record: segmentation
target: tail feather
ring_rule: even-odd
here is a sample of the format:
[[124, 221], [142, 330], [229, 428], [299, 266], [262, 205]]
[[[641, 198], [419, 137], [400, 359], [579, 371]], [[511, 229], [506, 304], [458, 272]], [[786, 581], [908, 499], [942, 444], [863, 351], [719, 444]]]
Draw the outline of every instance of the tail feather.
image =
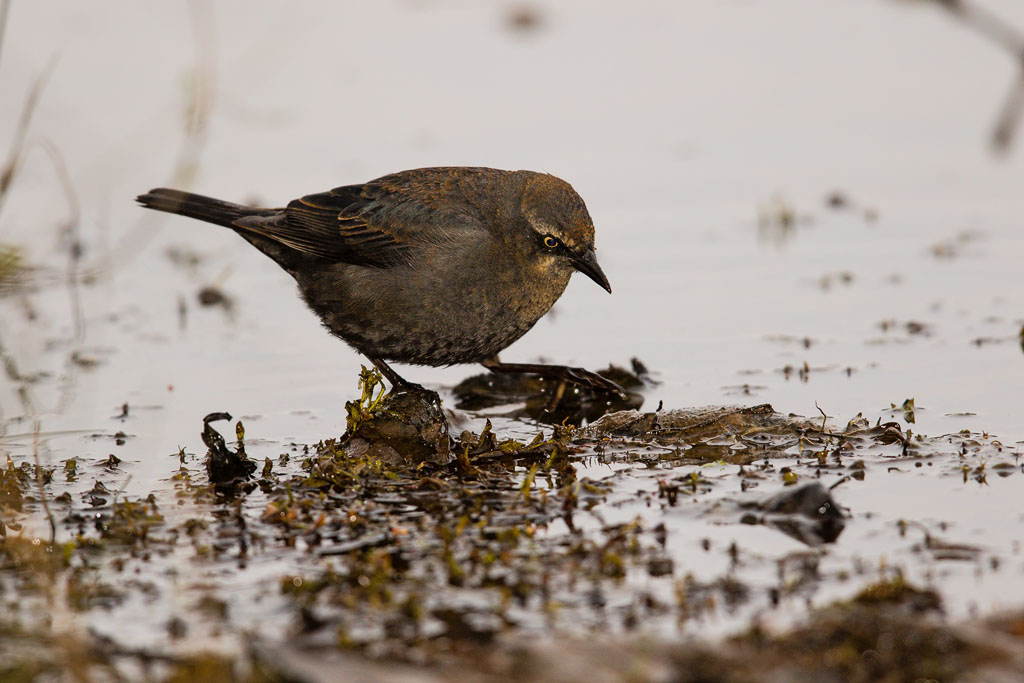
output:
[[273, 214], [273, 210], [257, 209], [179, 190], [164, 188], [157, 188], [137, 197], [136, 201], [144, 207], [189, 217], [219, 225], [234, 228], [234, 222], [245, 216]]

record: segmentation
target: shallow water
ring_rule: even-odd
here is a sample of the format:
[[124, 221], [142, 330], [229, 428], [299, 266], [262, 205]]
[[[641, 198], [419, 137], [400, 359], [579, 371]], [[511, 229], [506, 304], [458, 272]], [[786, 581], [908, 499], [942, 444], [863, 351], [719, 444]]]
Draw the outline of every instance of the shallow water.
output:
[[[577, 277], [551, 314], [502, 356], [506, 360], [546, 359], [597, 368], [639, 357], [656, 375], [644, 408], [771, 403], [778, 412], [817, 417], [819, 408], [841, 425], [858, 413], [933, 436], [968, 429], [1000, 440], [1011, 463], [1024, 443], [1019, 387], [1024, 383], [1022, 257], [1024, 253], [1024, 154], [990, 154], [985, 138], [1014, 75], [1008, 56], [936, 10], [887, 2], [653, 3], [628, 14], [611, 3], [539, 4], [537, 29], [517, 31], [507, 25], [508, 5], [456, 2], [317, 3], [253, 12], [243, 2], [198, 6], [198, 49], [186, 5], [14, 3], [0, 62], [0, 141], [11, 138], [27, 89], [54, 55], [57, 61], [32, 122], [31, 137], [50, 139], [65, 161], [81, 211], [82, 284], [67, 288], [64, 197], [44, 154], [34, 147], [5, 200], [0, 218], [0, 242], [20, 244], [38, 271], [23, 292], [0, 297], [0, 342], [10, 371], [0, 381], [0, 448], [17, 462], [32, 457], [37, 420], [41, 463], [55, 465], [72, 456], [98, 462], [113, 452], [125, 462], [115, 474], [83, 466], [73, 494], [92, 488], [94, 471], [125, 494], [172, 496], [179, 447], [201, 457], [201, 416], [225, 409], [246, 423], [250, 456], [260, 459], [340, 434], [362, 358], [326, 334], [299, 302], [288, 276], [229, 232], [179, 218], [143, 213], [130, 200], [151, 186], [173, 183], [216, 196], [278, 204], [300, 194], [421, 165], [474, 164], [549, 171], [569, 180], [589, 203], [613, 296]], [[823, 570], [896, 564], [915, 579], [940, 585], [954, 617], [1017, 606], [1020, 583], [1020, 471], [982, 483], [924, 469], [891, 474], [880, 458], [880, 474], [836, 489], [854, 520], [821, 560]], [[776, 561], [803, 547], [778, 531], [678, 513], [676, 564], [699, 577], [720, 575], [733, 540], [757, 555], [741, 578], [763, 588], [775, 580]], [[936, 561], [898, 532], [901, 518], [983, 550], [970, 562]], [[653, 476], [627, 461], [584, 463], [587, 477], [615, 476], [615, 495], [629, 498]], [[213, 99], [190, 158], [183, 124], [198, 62]], [[443, 392], [477, 368], [399, 368], [400, 373]], [[270, 557], [248, 574], [252, 593], [294, 566]], [[232, 616], [270, 623], [280, 600], [274, 595]], [[198, 288], [213, 283], [232, 298], [231, 308], [198, 305]], [[820, 602], [856, 591], [858, 581], [824, 582], [812, 599]], [[496, 419], [501, 434], [529, 439], [538, 426]], [[1024, 28], [1024, 8], [1007, 0], [989, 6]], [[706, 633], [729, 631], [751, 617], [746, 613], [699, 627]], [[631, 502], [616, 509], [624, 522], [643, 512]], [[842, 209], [826, 205], [834, 191], [849, 199]], [[96, 617], [115, 630], [122, 611]], [[898, 406], [914, 398], [914, 425]], [[727, 465], [710, 465], [701, 474], [710, 480]], [[465, 415], [466, 426], [479, 430], [483, 419]], [[694, 552], [702, 538], [712, 538], [711, 550]], [[160, 625], [173, 608], [149, 615]], [[191, 266], [168, 252], [195, 256]]]

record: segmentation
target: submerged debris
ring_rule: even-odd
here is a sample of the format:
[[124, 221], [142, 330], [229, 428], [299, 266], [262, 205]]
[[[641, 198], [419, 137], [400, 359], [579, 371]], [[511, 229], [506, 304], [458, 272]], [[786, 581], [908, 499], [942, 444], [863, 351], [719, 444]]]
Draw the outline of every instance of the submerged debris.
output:
[[828, 490], [819, 482], [814, 481], [791, 487], [786, 487], [762, 500], [744, 505], [764, 513], [760, 516], [749, 512], [741, 518], [741, 522], [751, 524], [763, 524], [775, 528], [808, 545], [814, 546], [835, 541], [845, 528], [845, 515]]
[[247, 481], [257, 468], [257, 464], [246, 456], [244, 445], [244, 429], [241, 422], [236, 423], [237, 451], [232, 451], [228, 449], [222, 436], [210, 426], [210, 422], [233, 419], [227, 412], [210, 413], [203, 419], [204, 429], [201, 435], [204, 443], [209, 449], [207, 459], [207, 470], [211, 483], [218, 484], [233, 484]]
[[[579, 425], [586, 421], [591, 422], [610, 412], [639, 408], [644, 400], [639, 390], [651, 382], [646, 366], [634, 358], [632, 371], [613, 365], [596, 373], [614, 382], [627, 391], [628, 395], [623, 397], [578, 386], [568, 386], [529, 373], [483, 374], [467, 377], [453, 389], [457, 408], [470, 411], [487, 410], [489, 414], [498, 414], [508, 417], [528, 417], [546, 424], [567, 424]], [[501, 407], [508, 407], [503, 411], [493, 410]]]
[[215, 285], [209, 285], [201, 288], [197, 294], [197, 300], [200, 305], [206, 307], [218, 306], [227, 311], [231, 311], [234, 307], [235, 303], [233, 298], [226, 294], [223, 289]]
[[537, 30], [543, 25], [545, 17], [542, 11], [536, 6], [531, 4], [521, 3], [509, 7], [506, 12], [505, 21], [506, 28], [518, 32], [532, 32]]

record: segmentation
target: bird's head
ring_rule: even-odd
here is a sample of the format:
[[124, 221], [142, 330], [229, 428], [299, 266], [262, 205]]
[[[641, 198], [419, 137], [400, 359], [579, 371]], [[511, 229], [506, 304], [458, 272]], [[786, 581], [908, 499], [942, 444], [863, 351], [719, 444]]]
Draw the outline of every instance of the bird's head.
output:
[[564, 271], [576, 270], [586, 275], [610, 293], [611, 287], [596, 258], [594, 245], [595, 233], [591, 218], [582, 199], [568, 183], [554, 176], [545, 174], [532, 174], [525, 186], [520, 208], [528, 227], [528, 241], [532, 244], [531, 251], [537, 261], [548, 268]]

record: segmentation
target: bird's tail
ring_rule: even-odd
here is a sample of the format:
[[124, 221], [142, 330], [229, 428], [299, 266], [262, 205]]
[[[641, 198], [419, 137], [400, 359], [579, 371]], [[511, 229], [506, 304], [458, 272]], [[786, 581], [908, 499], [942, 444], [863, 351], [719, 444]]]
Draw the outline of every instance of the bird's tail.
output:
[[144, 207], [189, 217], [227, 227], [236, 227], [232, 224], [242, 217], [261, 214], [267, 211], [253, 208], [183, 191], [165, 188], [157, 188], [137, 197], [136, 201]]

